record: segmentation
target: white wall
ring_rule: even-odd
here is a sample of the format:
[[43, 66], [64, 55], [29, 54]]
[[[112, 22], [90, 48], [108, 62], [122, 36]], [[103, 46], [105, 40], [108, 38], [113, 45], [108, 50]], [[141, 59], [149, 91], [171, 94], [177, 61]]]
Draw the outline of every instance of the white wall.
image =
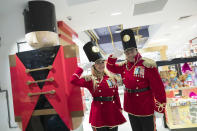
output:
[[[0, 5], [0, 35], [1, 39], [0, 54], [0, 85], [1, 89], [8, 90], [9, 96], [9, 102], [11, 117], [11, 122], [12, 126], [16, 126], [16, 124], [14, 121], [13, 102], [12, 97], [11, 84], [9, 68], [9, 62], [8, 55], [16, 53], [17, 49], [16, 42], [19, 42], [22, 38], [23, 40], [25, 32], [24, 27], [24, 23], [23, 14], [22, 14], [25, 4], [22, 0], [1, 0]], [[19, 130], [21, 129], [17, 128], [10, 129], [8, 125], [8, 119], [7, 106], [5, 97], [5, 93], [1, 93], [0, 96], [1, 101], [0, 120], [0, 131], [21, 131]]]
[[86, 34], [85, 32], [79, 32], [78, 35], [79, 42], [76, 42], [77, 46], [78, 44], [79, 50], [80, 64], [84, 64], [89, 62], [87, 57], [84, 51], [83, 52], [83, 47], [86, 43], [90, 41], [90, 39]]

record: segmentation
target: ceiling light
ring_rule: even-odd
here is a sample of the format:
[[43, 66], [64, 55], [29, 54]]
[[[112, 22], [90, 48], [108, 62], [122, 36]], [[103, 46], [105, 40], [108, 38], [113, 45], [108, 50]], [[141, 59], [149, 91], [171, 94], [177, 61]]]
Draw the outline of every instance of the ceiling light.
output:
[[183, 20], [188, 18], [192, 16], [193, 15], [189, 15], [187, 16], [183, 16], [178, 19], [179, 20]]
[[111, 16], [121, 15], [123, 13], [121, 12], [114, 12], [116, 13], [112, 13]]
[[113, 33], [120, 33], [121, 31], [122, 30], [117, 30]]

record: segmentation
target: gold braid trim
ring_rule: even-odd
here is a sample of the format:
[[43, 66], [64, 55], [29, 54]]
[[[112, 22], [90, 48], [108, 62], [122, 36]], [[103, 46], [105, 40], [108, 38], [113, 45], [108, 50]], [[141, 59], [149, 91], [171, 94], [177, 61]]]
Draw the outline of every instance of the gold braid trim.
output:
[[155, 99], [155, 104], [158, 109], [159, 112], [163, 112], [164, 108], [165, 110], [166, 103], [161, 103]]
[[80, 78], [76, 73], [72, 74], [78, 78]]
[[107, 63], [107, 64], [112, 66], [115, 65], [108, 62]]
[[118, 66], [122, 66], [128, 63], [127, 62], [126, 60], [117, 64]]
[[151, 59], [143, 57], [142, 60], [144, 60], [143, 65], [148, 68], [158, 67], [157, 66], [157, 65], [155, 61]]
[[141, 117], [153, 116], [155, 114], [143, 115], [136, 115], [126, 111], [124, 111], [131, 115]]

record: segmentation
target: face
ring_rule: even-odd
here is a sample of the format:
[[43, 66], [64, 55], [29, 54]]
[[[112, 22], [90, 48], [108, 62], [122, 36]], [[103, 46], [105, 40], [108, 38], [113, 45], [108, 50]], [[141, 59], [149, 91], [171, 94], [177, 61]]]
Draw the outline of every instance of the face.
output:
[[101, 60], [97, 62], [95, 62], [95, 66], [96, 70], [100, 72], [104, 72], [105, 66], [104, 62], [105, 61]]
[[132, 62], [136, 61], [135, 60], [135, 57], [137, 54], [138, 53], [136, 48], [131, 48], [133, 49], [130, 49], [126, 51], [125, 50], [125, 54], [127, 61]]

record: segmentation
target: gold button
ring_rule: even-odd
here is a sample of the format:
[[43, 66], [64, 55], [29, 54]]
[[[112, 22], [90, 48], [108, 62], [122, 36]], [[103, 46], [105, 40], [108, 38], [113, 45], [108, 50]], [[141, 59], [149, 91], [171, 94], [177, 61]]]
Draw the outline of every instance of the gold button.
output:
[[115, 92], [115, 90], [112, 91]]
[[113, 103], [115, 103], [114, 100]]
[[131, 39], [129, 35], [127, 34], [126, 33], [123, 37], [123, 41], [126, 42], [127, 42]]
[[139, 80], [136, 81], [139, 82]]
[[136, 96], [139, 96], [139, 94], [136, 94]]
[[137, 86], [136, 89], [139, 89]]
[[100, 103], [103, 104], [103, 102]]
[[98, 91], [101, 92], [101, 90]]
[[122, 73], [125, 74], [125, 72]]
[[100, 96], [101, 98], [103, 97], [101, 96]]

